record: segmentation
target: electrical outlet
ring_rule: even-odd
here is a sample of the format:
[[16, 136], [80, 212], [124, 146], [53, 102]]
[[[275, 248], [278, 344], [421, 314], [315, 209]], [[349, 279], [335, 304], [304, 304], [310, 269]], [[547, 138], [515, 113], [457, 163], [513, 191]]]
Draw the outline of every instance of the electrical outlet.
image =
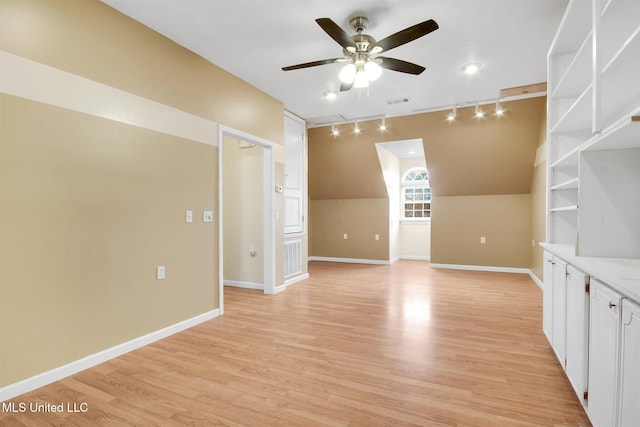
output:
[[348, 239], [348, 234], [346, 233], [343, 234], [343, 239], [346, 240]]
[[378, 241], [380, 240], [380, 236], [379, 234], [375, 234], [375, 240]]
[[481, 238], [480, 236], [480, 242], [481, 244], [485, 244], [486, 242], [486, 237], [482, 236]]
[[535, 247], [535, 240], [532, 240], [531, 242], [531, 246], [534, 247]]
[[161, 280], [165, 279], [165, 266], [157, 266], [156, 275], [157, 280]]

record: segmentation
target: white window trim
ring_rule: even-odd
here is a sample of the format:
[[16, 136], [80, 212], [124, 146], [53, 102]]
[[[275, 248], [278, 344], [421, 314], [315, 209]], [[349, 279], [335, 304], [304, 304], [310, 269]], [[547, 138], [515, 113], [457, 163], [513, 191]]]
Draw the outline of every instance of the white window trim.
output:
[[[404, 195], [404, 190], [408, 188], [430, 188], [430, 184], [428, 179], [425, 181], [405, 181], [404, 178], [411, 172], [417, 170], [427, 170], [423, 167], [415, 167], [406, 171], [403, 175], [403, 179], [401, 180], [400, 197], [400, 224], [423, 224], [431, 222], [431, 216], [427, 217], [420, 217], [408, 218], [404, 217], [404, 206], [405, 202]], [[431, 198], [427, 202], [431, 204]], [[428, 170], [427, 173], [428, 176]]]

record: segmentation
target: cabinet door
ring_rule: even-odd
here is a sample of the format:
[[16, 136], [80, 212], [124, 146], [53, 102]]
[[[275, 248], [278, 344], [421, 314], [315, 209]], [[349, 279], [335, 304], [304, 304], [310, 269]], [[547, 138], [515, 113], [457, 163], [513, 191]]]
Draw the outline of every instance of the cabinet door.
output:
[[556, 259], [553, 265], [552, 302], [552, 346], [562, 366], [565, 367], [566, 331], [566, 272], [567, 265], [563, 260]]
[[637, 426], [640, 421], [640, 306], [624, 299], [622, 306], [621, 349], [621, 367], [620, 376], [621, 380], [620, 395], [620, 427], [627, 427]]
[[570, 265], [567, 268], [567, 280], [566, 284], [567, 294], [566, 329], [566, 364], [565, 369], [572, 386], [580, 399], [584, 404], [584, 394], [587, 390], [588, 332], [589, 295], [587, 291], [589, 276]]
[[285, 153], [284, 178], [284, 233], [300, 233], [304, 231], [304, 201], [305, 197], [304, 180], [305, 169], [304, 165], [305, 131], [303, 122], [292, 116], [285, 115], [285, 142], [284, 149]]
[[544, 252], [543, 279], [543, 330], [550, 344], [552, 344], [552, 314], [553, 268], [554, 258], [550, 253]]
[[620, 295], [596, 280], [592, 280], [590, 294], [590, 323], [589, 346], [589, 391], [587, 409], [591, 420], [596, 427], [606, 427], [615, 425], [615, 419], [617, 392], [617, 358], [618, 354], [620, 315]]

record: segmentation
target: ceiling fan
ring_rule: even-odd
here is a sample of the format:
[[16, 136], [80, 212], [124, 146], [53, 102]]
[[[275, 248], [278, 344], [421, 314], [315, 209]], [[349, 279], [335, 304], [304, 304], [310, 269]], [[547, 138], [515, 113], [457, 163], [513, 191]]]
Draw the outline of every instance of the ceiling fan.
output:
[[438, 23], [431, 19], [407, 28], [378, 41], [371, 36], [363, 33], [369, 24], [366, 17], [358, 16], [350, 20], [351, 27], [356, 31], [356, 35], [350, 36], [330, 18], [319, 18], [315, 20], [321, 28], [343, 48], [344, 57], [315, 61], [284, 67], [282, 71], [287, 71], [335, 63], [346, 62], [347, 64], [341, 71], [339, 75], [341, 82], [340, 91], [346, 91], [354, 87], [367, 87], [369, 83], [379, 77], [383, 68], [404, 73], [419, 75], [424, 71], [425, 67], [409, 62], [393, 58], [378, 56], [373, 56], [410, 42], [439, 29]]

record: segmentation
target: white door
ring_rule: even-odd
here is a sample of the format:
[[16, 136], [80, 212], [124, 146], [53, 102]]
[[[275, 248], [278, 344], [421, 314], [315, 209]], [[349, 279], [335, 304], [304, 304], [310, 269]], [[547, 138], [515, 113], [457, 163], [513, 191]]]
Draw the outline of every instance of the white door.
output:
[[566, 278], [567, 264], [563, 261], [559, 259], [555, 259], [553, 266], [553, 292], [552, 308], [553, 312], [552, 317], [552, 346], [562, 366], [565, 367], [566, 331]]
[[570, 265], [567, 268], [567, 281], [566, 285], [567, 293], [566, 330], [566, 363], [565, 370], [570, 381], [581, 402], [584, 402], [584, 394], [587, 390], [588, 333], [589, 293], [587, 292], [589, 280], [589, 276]]
[[285, 125], [285, 132], [284, 149], [285, 155], [284, 174], [284, 233], [300, 233], [304, 231], [304, 199], [305, 195], [304, 186], [304, 155], [305, 129], [304, 122], [290, 115], [286, 114], [284, 119]]
[[544, 254], [543, 277], [543, 330], [550, 344], [552, 344], [552, 314], [553, 306], [552, 308], [553, 294], [553, 269], [554, 257], [546, 251]]
[[630, 427], [637, 426], [640, 422], [640, 306], [629, 301], [625, 300], [622, 305], [621, 361], [621, 368], [620, 421], [619, 425], [622, 427]]
[[589, 346], [589, 384], [587, 410], [595, 427], [607, 427], [615, 425], [615, 404], [617, 396], [617, 372], [618, 338], [620, 315], [620, 295], [596, 280], [592, 279], [590, 294], [590, 323]]

